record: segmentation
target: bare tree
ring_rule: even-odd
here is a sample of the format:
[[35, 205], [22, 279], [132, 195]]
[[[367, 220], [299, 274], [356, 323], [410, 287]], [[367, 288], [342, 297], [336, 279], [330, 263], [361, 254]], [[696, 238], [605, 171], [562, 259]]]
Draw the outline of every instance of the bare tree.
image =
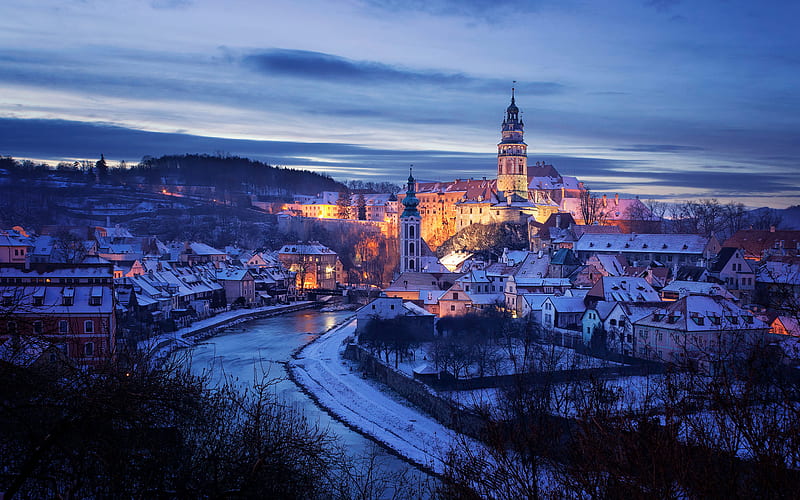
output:
[[593, 194], [588, 187], [580, 193], [580, 209], [584, 224], [589, 225], [595, 224], [603, 225], [606, 221], [607, 215], [604, 209], [602, 199]]

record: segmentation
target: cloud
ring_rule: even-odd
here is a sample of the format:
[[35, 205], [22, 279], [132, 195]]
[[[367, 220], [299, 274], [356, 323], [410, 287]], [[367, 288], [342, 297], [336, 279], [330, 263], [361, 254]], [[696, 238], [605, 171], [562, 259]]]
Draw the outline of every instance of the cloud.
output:
[[[449, 73], [430, 70], [414, 70], [372, 61], [358, 61], [326, 53], [301, 50], [275, 48], [244, 56], [242, 60], [245, 65], [269, 76], [285, 76], [304, 79], [351, 84], [371, 84], [375, 83], [392, 84], [425, 84], [478, 90], [506, 85], [507, 82], [495, 79], [478, 78], [462, 73]], [[525, 92], [534, 95], [549, 95], [562, 92], [565, 88], [562, 84], [555, 82], [525, 82]]]
[[675, 153], [693, 151], [704, 151], [706, 148], [694, 146], [675, 145], [665, 144], [635, 144], [633, 145], [612, 149], [613, 151], [628, 152], [639, 152], [662, 153]]
[[191, 0], [152, 0], [150, 3], [151, 7], [155, 9], [167, 10], [168, 9], [180, 9], [185, 8], [190, 6], [194, 2]]
[[513, 12], [518, 15], [524, 13], [537, 11], [541, 5], [542, 1], [530, 0], [523, 1], [513, 0], [363, 0], [364, 5], [377, 10], [396, 12], [421, 12], [435, 16], [464, 17], [474, 20], [478, 19], [492, 23], [508, 18], [509, 12]]

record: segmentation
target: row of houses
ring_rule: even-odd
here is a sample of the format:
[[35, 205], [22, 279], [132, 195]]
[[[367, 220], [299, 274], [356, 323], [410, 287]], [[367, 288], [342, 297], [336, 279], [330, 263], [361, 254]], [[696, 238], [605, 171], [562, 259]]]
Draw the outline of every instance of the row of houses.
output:
[[[236, 249], [218, 250], [201, 243], [163, 244], [154, 238], [138, 238], [122, 229], [92, 228], [93, 239], [81, 240], [76, 233], [70, 239], [81, 251], [79, 263], [71, 262], [58, 253], [50, 253], [46, 261], [32, 261], [35, 248], [51, 241], [51, 237], [29, 235], [20, 227], [0, 233], [0, 343], [6, 352], [13, 345], [18, 353], [37, 345], [56, 345], [60, 354], [82, 366], [94, 367], [113, 357], [120, 341], [134, 341], [165, 331], [173, 330], [232, 307], [248, 307], [288, 301], [297, 297], [296, 279], [301, 275], [306, 288], [335, 287], [336, 254], [315, 242], [288, 245], [278, 252], [246, 252]], [[58, 239], [66, 239], [62, 231]]]
[[[498, 308], [550, 330], [563, 332], [587, 345], [600, 346], [623, 355], [653, 360], [673, 360], [706, 350], [720, 351], [730, 347], [733, 337], [723, 332], [737, 332], [736, 339], [752, 340], [768, 333], [800, 336], [796, 321], [800, 303], [800, 259], [783, 243], [781, 255], [775, 255], [776, 246], [769, 243], [758, 261], [748, 257], [754, 250], [719, 244], [713, 236], [644, 234], [594, 233], [589, 230], [570, 242], [551, 243], [537, 251], [505, 251], [499, 262], [487, 264], [464, 258], [459, 260], [459, 267], [448, 273], [402, 273], [385, 291], [386, 296], [410, 302], [437, 318]], [[742, 237], [737, 233], [731, 243]]]

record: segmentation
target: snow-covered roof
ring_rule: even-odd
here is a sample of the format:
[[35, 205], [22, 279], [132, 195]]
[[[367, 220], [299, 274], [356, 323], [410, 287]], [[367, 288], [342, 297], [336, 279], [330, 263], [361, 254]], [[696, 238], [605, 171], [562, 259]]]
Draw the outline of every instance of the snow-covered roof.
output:
[[587, 233], [582, 235], [575, 245], [575, 250], [586, 252], [629, 253], [633, 252], [642, 253], [702, 254], [709, 242], [709, 238], [693, 234], [591, 234]]
[[403, 307], [408, 313], [408, 315], [419, 316], [432, 316], [434, 315], [423, 308], [411, 302], [403, 302]]
[[515, 281], [518, 287], [544, 287], [548, 286], [557, 287], [567, 287], [571, 286], [570, 280], [567, 278], [546, 278], [522, 277], [524, 278], [515, 277]]
[[474, 293], [470, 292], [468, 295], [474, 304], [487, 305], [503, 303], [504, 299], [504, 293]]
[[[4, 296], [12, 292], [15, 309], [13, 314], [22, 316], [29, 315], [76, 315], [109, 314], [114, 311], [113, 291], [110, 284], [105, 286], [95, 285], [56, 286], [32, 285], [16, 285], [12, 287], [4, 286], [0, 288]], [[71, 301], [71, 305], [63, 300], [67, 296]], [[90, 303], [92, 298], [100, 302]]]
[[757, 281], [765, 283], [783, 284], [800, 285], [800, 263], [775, 261], [768, 261], [760, 267], [757, 276]]
[[535, 310], [541, 310], [543, 305], [547, 298], [556, 297], [551, 294], [523, 294], [523, 297], [527, 304], [530, 309]]
[[615, 307], [617, 302], [605, 301], [598, 301], [593, 308], [587, 309], [587, 313], [589, 310], [593, 310], [597, 312], [600, 319], [604, 321]]
[[282, 247], [279, 252], [281, 254], [314, 255], [336, 255], [331, 249], [318, 242], [310, 242], [308, 243], [297, 243], [287, 244]]
[[721, 296], [733, 300], [735, 297], [727, 290], [725, 286], [717, 283], [689, 281], [681, 281], [675, 280], [663, 288], [661, 292], [671, 292], [678, 293], [680, 297], [687, 295], [706, 295]]
[[471, 258], [474, 254], [469, 252], [455, 251], [449, 253], [440, 259], [440, 261], [448, 270], [453, 271], [457, 270], [467, 259]]
[[13, 232], [2, 231], [0, 234], [0, 247], [13, 247], [32, 246], [28, 239], [12, 231]]
[[621, 276], [624, 274], [625, 270], [624, 256], [603, 254], [597, 254], [592, 259], [596, 259], [605, 271], [612, 276]]
[[518, 264], [524, 261], [528, 256], [530, 252], [523, 250], [512, 250], [504, 249], [503, 253], [500, 258], [499, 261], [506, 265], [513, 266]]
[[585, 311], [586, 307], [583, 298], [559, 296], [553, 296], [548, 299], [552, 302], [556, 311], [562, 313], [572, 313]]
[[404, 272], [385, 289], [387, 291], [430, 290], [434, 291], [448, 289], [461, 275], [460, 273], [433, 273], [411, 272]]
[[214, 248], [204, 243], [193, 242], [189, 245], [194, 255], [224, 255], [224, 252]]
[[667, 302], [664, 308], [657, 310], [635, 323], [640, 326], [649, 326], [667, 329], [684, 331], [737, 330], [766, 329], [767, 325], [750, 312], [739, 307], [725, 298], [700, 295], [688, 295], [674, 302]]
[[661, 297], [646, 280], [640, 277], [614, 276], [604, 276], [594, 284], [588, 293], [589, 296], [598, 297], [602, 300], [611, 301], [632, 301], [636, 302], [659, 301]]
[[783, 327], [788, 333], [788, 334], [793, 336], [800, 337], [800, 323], [796, 317], [782, 315], [777, 317], [773, 320], [773, 324], [780, 322]]
[[232, 268], [228, 267], [230, 268], [218, 269], [216, 275], [216, 279], [220, 280], [233, 281], [241, 281], [245, 279], [249, 275], [249, 271], [245, 269], [236, 268]]
[[610, 313], [618, 308], [628, 319], [632, 323], [637, 321], [645, 317], [654, 311], [663, 308], [663, 303], [659, 302], [615, 302], [615, 306]]
[[41, 278], [54, 280], [64, 278], [113, 278], [113, 268], [106, 260], [101, 263], [95, 264], [61, 266], [57, 265], [40, 267], [35, 265], [28, 269], [17, 267], [0, 267], [0, 278], [21, 278], [24, 280]]
[[529, 278], [538, 278], [545, 277], [547, 274], [550, 261], [549, 255], [540, 253], [528, 252], [525, 258], [513, 273], [514, 277], [517, 282]]

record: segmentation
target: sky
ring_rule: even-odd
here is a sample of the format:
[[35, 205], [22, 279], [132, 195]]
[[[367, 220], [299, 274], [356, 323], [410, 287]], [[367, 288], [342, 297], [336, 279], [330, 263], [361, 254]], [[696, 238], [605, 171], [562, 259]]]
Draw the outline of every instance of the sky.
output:
[[187, 153], [232, 154], [279, 165], [328, 173], [335, 178], [403, 182], [412, 163], [417, 178], [425, 180], [494, 177], [501, 122], [513, 85], [525, 125], [529, 164], [545, 160], [565, 175], [576, 176], [594, 191], [665, 200], [709, 198], [779, 208], [800, 203], [800, 2], [719, 0], [584, 0], [339, 0], [335, 1], [73, 0], [3, 0], [0, 4], [0, 155], [51, 161], [82, 159], [137, 162], [144, 156]]

